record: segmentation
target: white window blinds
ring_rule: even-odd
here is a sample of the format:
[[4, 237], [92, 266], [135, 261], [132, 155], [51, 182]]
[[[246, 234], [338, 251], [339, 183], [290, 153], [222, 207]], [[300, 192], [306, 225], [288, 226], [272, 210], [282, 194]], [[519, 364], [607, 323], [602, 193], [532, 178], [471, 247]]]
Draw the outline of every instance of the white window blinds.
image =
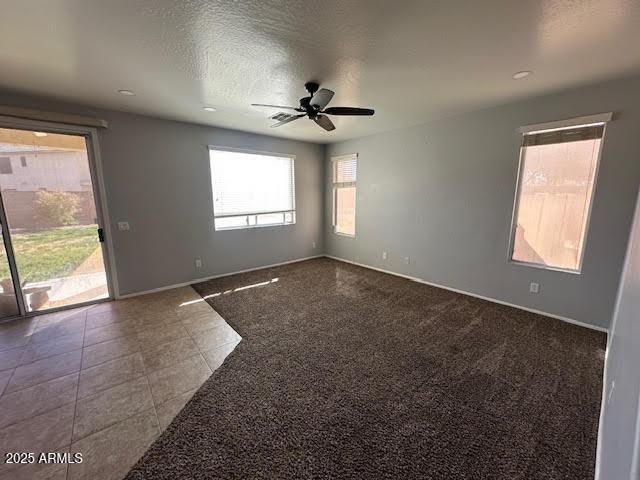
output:
[[335, 170], [334, 179], [334, 183], [356, 183], [357, 163], [357, 154], [353, 154], [348, 156], [336, 157], [334, 159], [334, 164]]
[[357, 154], [351, 154], [333, 158], [333, 196], [334, 204], [333, 221], [335, 233], [351, 236], [355, 236], [356, 193], [357, 163]]
[[294, 161], [292, 157], [210, 149], [210, 156], [214, 214], [217, 230], [235, 228], [295, 223], [295, 204]]
[[601, 124], [587, 125], [525, 133], [522, 140], [520, 172], [511, 240], [511, 259], [516, 262], [576, 272], [580, 272], [601, 147], [605, 125]]

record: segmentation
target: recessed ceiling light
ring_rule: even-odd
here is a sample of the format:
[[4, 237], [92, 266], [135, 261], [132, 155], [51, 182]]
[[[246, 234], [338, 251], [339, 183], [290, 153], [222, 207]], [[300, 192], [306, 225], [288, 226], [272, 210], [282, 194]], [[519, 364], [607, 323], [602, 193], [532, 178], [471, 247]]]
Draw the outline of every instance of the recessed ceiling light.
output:
[[521, 71], [514, 73], [512, 76], [513, 79], [521, 79], [525, 78], [529, 76], [534, 72], [531, 71]]
[[119, 93], [126, 96], [135, 96], [135, 94], [133, 91], [124, 89], [119, 89], [118, 92]]
[[46, 137], [48, 134], [45, 132], [33, 132], [36, 137]]
[[210, 106], [206, 106], [202, 108], [204, 109], [204, 110], [208, 112], [216, 112], [216, 108]]

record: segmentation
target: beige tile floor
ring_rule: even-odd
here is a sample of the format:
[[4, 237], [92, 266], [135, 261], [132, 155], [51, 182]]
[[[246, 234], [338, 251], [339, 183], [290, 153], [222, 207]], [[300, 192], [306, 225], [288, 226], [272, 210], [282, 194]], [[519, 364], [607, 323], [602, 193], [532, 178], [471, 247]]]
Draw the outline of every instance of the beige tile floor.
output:
[[[196, 391], [242, 339], [190, 286], [153, 294], [0, 324], [0, 451], [2, 455], [0, 466], [0, 480], [43, 479], [121, 479], [154, 440], [166, 427]], [[74, 464], [14, 465], [4, 464], [5, 452], [82, 452], [83, 462]]]

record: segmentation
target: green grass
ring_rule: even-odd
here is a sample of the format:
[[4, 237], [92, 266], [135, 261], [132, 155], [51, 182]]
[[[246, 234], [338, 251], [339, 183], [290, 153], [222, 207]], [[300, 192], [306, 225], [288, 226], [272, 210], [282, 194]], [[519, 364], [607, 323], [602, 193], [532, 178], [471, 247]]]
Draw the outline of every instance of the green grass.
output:
[[[86, 226], [66, 227], [30, 233], [17, 233], [12, 235], [12, 242], [16, 257], [21, 282], [34, 282], [67, 276], [71, 273], [91, 255], [99, 246], [97, 235], [97, 226]], [[9, 278], [9, 270], [6, 255], [2, 245], [0, 256], [0, 278]]]

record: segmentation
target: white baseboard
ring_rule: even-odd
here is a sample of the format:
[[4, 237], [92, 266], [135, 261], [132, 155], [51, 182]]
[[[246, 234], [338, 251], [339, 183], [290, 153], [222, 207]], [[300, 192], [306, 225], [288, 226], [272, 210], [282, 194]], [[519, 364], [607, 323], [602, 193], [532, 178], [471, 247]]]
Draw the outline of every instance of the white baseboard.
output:
[[325, 254], [325, 257], [381, 272], [411, 280], [420, 283], [477, 298], [491, 302], [546, 316], [583, 327], [606, 333], [608, 333], [608, 329], [603, 327], [593, 325], [566, 317], [534, 309], [514, 304], [504, 301], [455, 288], [427, 281], [420, 278], [402, 274], [361, 263]]
[[186, 286], [196, 283], [223, 277], [269, 268], [290, 264], [321, 257], [325, 257], [388, 274], [404, 278], [416, 282], [462, 294], [499, 304], [542, 315], [587, 328], [606, 333], [608, 333], [608, 329], [603, 327], [593, 325], [570, 318], [555, 314], [519, 305], [467, 291], [432, 282], [427, 281], [421, 278], [403, 274], [361, 263], [326, 254], [312, 256], [236, 271], [200, 278], [193, 279], [186, 282], [179, 283], [148, 290], [117, 296], [117, 299], [121, 299], [130, 298], [138, 296]]
[[181, 287], [188, 286], [192, 284], [233, 275], [243, 273], [275, 267], [299, 262], [316, 258], [325, 257], [324, 253], [319, 255], [311, 256], [262, 266], [226, 273], [200, 278], [193, 279], [186, 282], [178, 283], [143, 291], [122, 295], [118, 295], [116, 299], [123, 299], [130, 298], [147, 294], [154, 293]]

